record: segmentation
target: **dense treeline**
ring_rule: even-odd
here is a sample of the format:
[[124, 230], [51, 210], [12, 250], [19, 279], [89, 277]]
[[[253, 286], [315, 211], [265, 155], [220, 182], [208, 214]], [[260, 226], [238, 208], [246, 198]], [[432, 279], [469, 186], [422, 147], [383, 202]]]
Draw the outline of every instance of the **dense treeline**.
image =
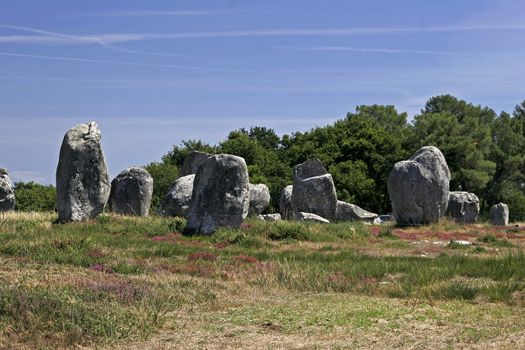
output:
[[[229, 153], [244, 157], [249, 168], [251, 183], [267, 183], [273, 196], [269, 211], [277, 211], [280, 192], [285, 185], [292, 183], [292, 172], [293, 166], [310, 158], [319, 158], [333, 176], [340, 199], [354, 203], [366, 209], [380, 213], [388, 213], [391, 209], [385, 182], [395, 162], [406, 159], [423, 145], [434, 145], [441, 149], [445, 156], [452, 174], [450, 189], [474, 192], [481, 200], [482, 212], [486, 213], [492, 204], [502, 201], [509, 205], [511, 220], [525, 220], [525, 100], [511, 114], [504, 112], [499, 114], [487, 107], [476, 106], [449, 95], [432, 97], [410, 124], [407, 119], [407, 114], [398, 112], [394, 106], [360, 106], [332, 125], [314, 128], [307, 132], [298, 132], [280, 137], [271, 129], [259, 126], [230, 132], [227, 139], [215, 145], [207, 144], [200, 140], [187, 140], [173, 147], [160, 161], [148, 164], [147, 168], [154, 178], [155, 186], [152, 205], [156, 207], [175, 179], [186, 155], [192, 150], [199, 150], [211, 153]], [[17, 183], [18, 210], [52, 207], [54, 189], [30, 184]], [[25, 200], [31, 187], [39, 198], [32, 200]]]
[[309, 158], [319, 158], [334, 176], [339, 198], [379, 213], [389, 213], [390, 205], [386, 184], [387, 177], [395, 162], [407, 158], [423, 145], [434, 145], [441, 149], [446, 158], [452, 174], [451, 190], [462, 190], [476, 193], [481, 201], [482, 211], [486, 213], [491, 204], [502, 201], [509, 204], [511, 220], [525, 220], [525, 101], [510, 114], [503, 112], [499, 115], [490, 108], [473, 105], [449, 95], [430, 98], [420, 113], [409, 124], [407, 114], [398, 112], [394, 106], [360, 106], [332, 125], [315, 128], [307, 132], [298, 132], [280, 137], [271, 129], [260, 127], [232, 131], [225, 140], [216, 145], [210, 145], [198, 140], [190, 140], [176, 146], [163, 157], [162, 162], [148, 165], [156, 182], [155, 204], [159, 201], [177, 175], [177, 170], [190, 150], [194, 149], [214, 153], [221, 152], [243, 156], [248, 164], [251, 183], [264, 183], [269, 186], [272, 196], [270, 211], [278, 211], [278, 202], [281, 189], [292, 182], [292, 172], [293, 166]]

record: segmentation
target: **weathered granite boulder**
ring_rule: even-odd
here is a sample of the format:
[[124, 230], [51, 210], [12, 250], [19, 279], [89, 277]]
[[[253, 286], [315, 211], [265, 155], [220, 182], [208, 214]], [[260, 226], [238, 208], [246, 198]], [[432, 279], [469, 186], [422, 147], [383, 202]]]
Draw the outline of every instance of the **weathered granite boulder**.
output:
[[337, 201], [336, 220], [339, 221], [359, 221], [371, 223], [375, 221], [373, 220], [378, 217], [378, 214], [373, 213], [365, 210], [361, 208], [356, 205], [342, 201]]
[[314, 222], [319, 223], [330, 223], [330, 221], [318, 215], [311, 213], [299, 212], [298, 214], [297, 212], [295, 219], [298, 221]]
[[272, 214], [258, 215], [257, 218], [263, 221], [270, 222], [281, 221], [281, 215], [278, 213], [274, 213], [276, 214]]
[[142, 167], [130, 167], [117, 175], [111, 183], [111, 189], [109, 203], [112, 211], [118, 214], [144, 217], [148, 216], [152, 198], [153, 188], [153, 179], [147, 170]]
[[99, 128], [95, 122], [74, 126], [65, 134], [60, 151], [59, 161], [56, 174], [57, 205], [59, 222], [79, 221], [92, 218], [103, 212], [106, 203], [110, 194], [110, 184], [105, 160], [100, 141], [101, 135]]
[[187, 217], [191, 203], [192, 197], [195, 174], [180, 177], [174, 182], [168, 192], [165, 196], [158, 210], [159, 215], [164, 216], [178, 216]]
[[11, 181], [8, 175], [8, 171], [4, 168], [0, 168], [0, 212], [5, 211], [14, 210], [16, 202], [15, 200], [15, 196]]
[[279, 209], [281, 217], [284, 220], [293, 220], [294, 218], [294, 213], [292, 203], [292, 197], [293, 185], [288, 185], [282, 189], [279, 204]]
[[480, 209], [480, 203], [478, 198], [475, 194], [467, 192], [459, 191], [452, 191], [450, 193], [448, 205], [446, 215], [458, 222], [463, 223], [474, 223], [478, 216]]
[[249, 184], [249, 193], [250, 199], [249, 212], [248, 216], [256, 216], [262, 213], [268, 206], [270, 202], [271, 197], [270, 196], [270, 192], [266, 184]]
[[336, 218], [337, 200], [336, 191], [332, 177], [326, 170], [320, 161], [316, 159], [312, 159], [296, 166], [294, 170], [294, 180], [292, 192], [292, 205], [295, 213], [303, 212], [316, 214], [329, 220]]
[[211, 156], [210, 154], [203, 152], [192, 150], [188, 155], [184, 160], [184, 161], [179, 172], [179, 177], [190, 175], [196, 173], [198, 168], [205, 160]]
[[507, 226], [509, 222], [509, 210], [507, 205], [503, 203], [500, 203], [493, 205], [490, 210], [491, 223], [495, 226]]
[[209, 157], [199, 167], [195, 176], [190, 210], [188, 215], [187, 228], [192, 233], [209, 235], [221, 227], [227, 227], [238, 228], [248, 213], [249, 205], [249, 179], [247, 167], [244, 159], [240, 157], [226, 154], [220, 154]]
[[397, 223], [401, 225], [413, 225], [433, 223], [438, 221], [445, 215], [449, 198], [449, 190], [450, 172], [444, 156], [438, 148], [431, 146], [420, 148], [408, 161], [403, 161], [396, 163], [388, 179], [387, 186], [392, 205], [393, 215]]

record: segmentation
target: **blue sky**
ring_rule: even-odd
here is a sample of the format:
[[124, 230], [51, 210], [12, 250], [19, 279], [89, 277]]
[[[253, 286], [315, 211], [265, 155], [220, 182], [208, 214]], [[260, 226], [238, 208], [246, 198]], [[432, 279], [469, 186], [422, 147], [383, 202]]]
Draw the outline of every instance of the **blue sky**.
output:
[[213, 143], [225, 138], [230, 130], [257, 125], [271, 127], [281, 134], [329, 124], [362, 104], [392, 104], [413, 117], [431, 96], [449, 93], [474, 103], [509, 112], [525, 98], [525, 19], [525, 2], [520, 0], [403, 0], [289, 1], [285, 0], [143, 1], [0, 0], [0, 167], [8, 167], [13, 180], [53, 183], [60, 144], [67, 129], [82, 122], [97, 121], [102, 129], [103, 145], [112, 177], [129, 165], [140, 165], [157, 160], [173, 146], [186, 139], [201, 139]]

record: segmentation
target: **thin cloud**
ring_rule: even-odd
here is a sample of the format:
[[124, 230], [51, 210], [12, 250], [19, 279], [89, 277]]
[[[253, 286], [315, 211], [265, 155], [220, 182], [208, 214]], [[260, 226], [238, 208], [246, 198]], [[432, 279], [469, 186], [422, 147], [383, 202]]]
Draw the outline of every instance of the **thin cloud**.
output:
[[100, 79], [78, 78], [65, 78], [61, 77], [41, 76], [0, 76], [0, 80], [23, 80], [46, 81], [54, 81], [75, 82], [98, 83], [123, 83], [127, 84], [132, 83], [147, 83], [150, 81], [144, 80], [120, 79]]
[[43, 30], [36, 28], [24, 26], [12, 25], [0, 24], [0, 28], [9, 29], [19, 31], [23, 31], [41, 35], [35, 36], [24, 36], [18, 35], [4, 36], [0, 36], [0, 42], [2, 42], [2, 38], [5, 38], [5, 43], [16, 43], [18, 39], [23, 41], [21, 42], [38, 42], [39, 38], [41, 40], [47, 41], [50, 43], [58, 41], [70, 42], [75, 43], [81, 42], [101, 44], [106, 44], [97, 37], [70, 35], [54, 32]]
[[361, 48], [346, 46], [317, 46], [307, 47], [285, 46], [275, 46], [271, 48], [278, 49], [288, 50], [309, 51], [317, 51], [340, 52], [348, 52], [371, 53], [394, 54], [411, 54], [434, 55], [458, 55], [458, 53], [442, 51], [424, 50], [402, 49], [378, 48]]
[[106, 47], [112, 51], [118, 52], [135, 54], [153, 56], [169, 57], [176, 58], [180, 58], [187, 59], [195, 61], [203, 61], [205, 60], [199, 59], [197, 59], [188, 55], [177, 54], [167, 53], [151, 52], [139, 50], [136, 50], [128, 49], [113, 45], [105, 45], [105, 47]]
[[64, 61], [85, 63], [106, 64], [149, 67], [160, 68], [183, 69], [205, 71], [226, 72], [249, 73], [254, 72], [252, 71], [235, 69], [190, 66], [180, 65], [158, 64], [141, 63], [135, 62], [121, 61], [103, 60], [73, 57], [39, 55], [4, 52], [0, 52], [0, 56], [13, 57], [27, 58], [47, 60]]
[[110, 17], [130, 17], [153, 16], [209, 16], [222, 14], [220, 12], [200, 11], [194, 11], [188, 10], [190, 11], [130, 11], [116, 12], [93, 14], [87, 16]]
[[[16, 36], [0, 36], [0, 43], [27, 43], [86, 44], [93, 43], [108, 44], [143, 41], [160, 40], [203, 39], [244, 37], [319, 36], [341, 36], [364, 35], [374, 35], [383, 34], [387, 35], [402, 34], [421, 34], [441, 32], [497, 31], [520, 30], [525, 30], [525, 25], [477, 25], [473, 26], [445, 26], [427, 27], [423, 26], [413, 27], [374, 27], [352, 28], [331, 28], [309, 29], [269, 29], [247, 30], [220, 31], [186, 32], [158, 34], [154, 33], [138, 33], [77, 35], [73, 36], [56, 33], [38, 35]], [[15, 29], [15, 26], [0, 25], [0, 27]], [[44, 32], [33, 28], [35, 33]]]
[[[0, 28], [12, 29], [13, 30], [24, 31], [43, 35], [39, 36], [8, 36], [4, 37], [5, 43], [18, 43], [21, 41], [28, 43], [36, 43], [43, 42], [54, 43], [58, 42], [71, 43], [93, 43], [98, 44], [107, 49], [118, 52], [154, 56], [180, 58], [197, 60], [187, 55], [166, 53], [150, 52], [145, 51], [128, 49], [112, 45], [98, 37], [67, 35], [55, 32], [47, 31], [25, 26], [5, 25], [0, 24]], [[0, 42], [2, 41], [2, 37], [0, 37]]]

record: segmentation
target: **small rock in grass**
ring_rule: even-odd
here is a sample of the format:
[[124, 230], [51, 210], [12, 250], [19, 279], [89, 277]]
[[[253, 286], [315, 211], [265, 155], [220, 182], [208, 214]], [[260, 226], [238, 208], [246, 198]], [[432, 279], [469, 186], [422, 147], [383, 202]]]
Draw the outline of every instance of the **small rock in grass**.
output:
[[276, 214], [271, 214], [259, 215], [258, 218], [263, 221], [270, 222], [281, 221], [281, 215], [278, 213], [274, 213]]
[[464, 246], [472, 245], [472, 243], [468, 241], [464, 240], [452, 240], [451, 239], [450, 244], [465, 245]]

